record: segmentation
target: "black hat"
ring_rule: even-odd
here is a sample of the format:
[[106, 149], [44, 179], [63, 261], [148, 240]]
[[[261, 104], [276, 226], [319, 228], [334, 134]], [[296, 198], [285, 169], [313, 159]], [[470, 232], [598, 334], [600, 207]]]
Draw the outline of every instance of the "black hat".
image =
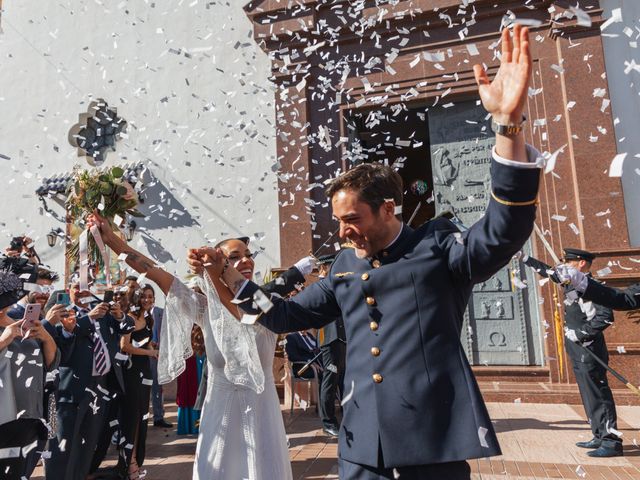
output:
[[592, 262], [596, 257], [596, 255], [590, 252], [584, 250], [572, 248], [564, 248], [564, 258], [566, 261], [573, 260], [584, 260], [588, 262]]
[[319, 265], [332, 264], [336, 257], [336, 254], [329, 254], [327, 255], [318, 256], [316, 264]]
[[29, 262], [26, 258], [20, 257], [2, 257], [0, 260], [0, 309], [14, 304], [28, 293], [24, 288], [24, 283], [34, 283], [37, 278], [37, 267]]

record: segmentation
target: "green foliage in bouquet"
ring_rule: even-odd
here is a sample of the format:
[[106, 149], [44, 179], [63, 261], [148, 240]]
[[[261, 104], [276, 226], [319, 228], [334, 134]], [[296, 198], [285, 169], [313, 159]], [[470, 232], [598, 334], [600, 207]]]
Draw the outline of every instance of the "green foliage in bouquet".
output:
[[[84, 226], [85, 218], [91, 213], [97, 210], [109, 223], [113, 229], [117, 229], [114, 219], [117, 215], [124, 220], [127, 214], [136, 217], [145, 217], [137, 209], [139, 201], [136, 193], [133, 188], [124, 177], [124, 170], [120, 167], [114, 167], [109, 170], [75, 170], [73, 181], [68, 188], [66, 204], [67, 210], [73, 220]], [[89, 234], [88, 243], [88, 251], [89, 263], [100, 268], [104, 267], [102, 255], [93, 237]], [[79, 242], [77, 238], [67, 251], [67, 256], [79, 266]]]

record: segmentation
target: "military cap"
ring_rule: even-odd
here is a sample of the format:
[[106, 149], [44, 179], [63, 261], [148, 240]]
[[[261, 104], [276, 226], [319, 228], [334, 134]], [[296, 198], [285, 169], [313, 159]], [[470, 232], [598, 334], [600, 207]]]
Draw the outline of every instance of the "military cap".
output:
[[588, 262], [592, 262], [596, 257], [596, 255], [590, 252], [584, 250], [573, 248], [564, 248], [564, 257], [566, 261], [573, 260], [584, 260]]

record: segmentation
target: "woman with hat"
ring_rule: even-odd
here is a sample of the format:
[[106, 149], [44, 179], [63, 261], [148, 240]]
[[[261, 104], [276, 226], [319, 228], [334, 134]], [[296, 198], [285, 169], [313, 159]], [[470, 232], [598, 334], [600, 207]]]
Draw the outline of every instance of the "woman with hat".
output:
[[47, 427], [44, 420], [44, 387], [47, 373], [56, 369], [60, 359], [60, 353], [53, 338], [41, 322], [36, 319], [26, 326], [24, 319], [14, 320], [6, 314], [18, 300], [26, 295], [25, 283], [34, 282], [37, 272], [33, 265], [20, 258], [5, 257], [0, 262], [0, 406], [0, 469], [7, 479], [29, 478], [44, 448], [47, 437]]

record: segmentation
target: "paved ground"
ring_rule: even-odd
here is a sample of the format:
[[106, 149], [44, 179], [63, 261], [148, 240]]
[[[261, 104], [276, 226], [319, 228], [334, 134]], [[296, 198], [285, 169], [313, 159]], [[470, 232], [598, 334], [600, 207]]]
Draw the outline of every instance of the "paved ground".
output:
[[[497, 431], [503, 451], [503, 456], [471, 461], [474, 480], [527, 480], [545, 478], [560, 478], [622, 480], [640, 479], [640, 407], [618, 407], [619, 426], [625, 442], [625, 456], [611, 459], [593, 459], [585, 455], [586, 451], [573, 445], [577, 441], [590, 439], [590, 433], [581, 407], [561, 404], [489, 403], [488, 407]], [[295, 480], [319, 480], [337, 479], [337, 442], [323, 435], [319, 429], [319, 423], [313, 413], [296, 410], [292, 416], [285, 412], [284, 417], [290, 442], [290, 452]], [[187, 480], [191, 478], [191, 470], [196, 441], [195, 437], [178, 437], [174, 431], [150, 427], [147, 446], [147, 480]], [[169, 406], [167, 418], [175, 422], [176, 406]], [[34, 475], [33, 479], [43, 479]]]

